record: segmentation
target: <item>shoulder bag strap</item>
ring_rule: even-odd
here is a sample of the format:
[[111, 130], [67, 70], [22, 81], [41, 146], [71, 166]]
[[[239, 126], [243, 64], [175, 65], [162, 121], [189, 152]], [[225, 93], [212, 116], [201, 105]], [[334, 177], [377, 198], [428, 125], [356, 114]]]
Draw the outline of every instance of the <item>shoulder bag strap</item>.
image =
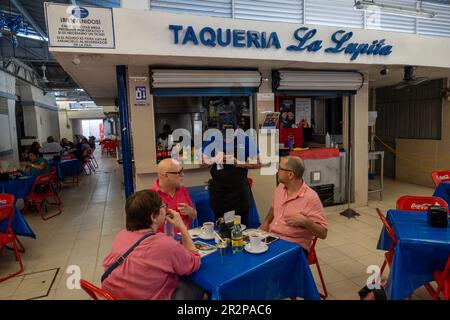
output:
[[151, 236], [155, 234], [152, 232], [147, 234], [140, 238], [137, 242], [133, 244], [133, 246], [128, 249], [123, 255], [118, 258], [118, 260], [109, 267], [102, 276], [101, 281], [102, 282], [111, 274], [113, 270], [117, 268], [127, 257], [142, 241]]

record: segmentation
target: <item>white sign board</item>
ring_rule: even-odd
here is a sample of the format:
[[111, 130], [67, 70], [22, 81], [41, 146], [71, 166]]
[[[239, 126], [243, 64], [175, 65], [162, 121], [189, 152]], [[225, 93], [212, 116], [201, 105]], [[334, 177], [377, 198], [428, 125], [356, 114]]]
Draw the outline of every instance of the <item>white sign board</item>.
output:
[[147, 90], [146, 86], [136, 86], [135, 89], [135, 105], [144, 106], [148, 105], [147, 104]]
[[45, 10], [49, 42], [50, 47], [106, 48], [115, 48], [114, 30], [113, 23], [113, 14], [111, 8], [99, 8], [80, 6], [45, 3]]
[[311, 126], [311, 99], [309, 98], [296, 98], [295, 101], [295, 106], [296, 110], [295, 114], [296, 118], [295, 123], [298, 125], [302, 120], [306, 120], [309, 126]]

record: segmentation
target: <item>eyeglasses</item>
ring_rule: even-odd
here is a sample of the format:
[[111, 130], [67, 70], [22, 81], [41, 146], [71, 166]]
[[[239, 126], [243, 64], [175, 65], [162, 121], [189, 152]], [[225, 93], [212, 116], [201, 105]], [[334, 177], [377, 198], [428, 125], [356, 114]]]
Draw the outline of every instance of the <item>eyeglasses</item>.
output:
[[279, 167], [278, 170], [281, 170], [289, 172], [293, 172], [293, 170], [289, 169], [284, 169], [286, 168]]
[[181, 175], [179, 176], [184, 175], [184, 173], [183, 169], [184, 171], [183, 167], [180, 171], [176, 172], [166, 172], [166, 174], [170, 174]]

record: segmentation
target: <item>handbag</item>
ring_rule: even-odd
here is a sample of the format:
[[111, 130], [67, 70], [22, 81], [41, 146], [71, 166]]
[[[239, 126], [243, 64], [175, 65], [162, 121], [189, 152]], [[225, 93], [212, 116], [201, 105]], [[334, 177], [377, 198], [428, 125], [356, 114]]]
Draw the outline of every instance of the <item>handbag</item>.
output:
[[127, 257], [142, 241], [151, 236], [155, 234], [154, 232], [150, 232], [142, 237], [137, 241], [121, 256], [117, 259], [117, 261], [110, 266], [101, 277], [101, 282], [103, 282], [112, 272], [115, 269], [121, 264], [123, 263], [123, 262]]

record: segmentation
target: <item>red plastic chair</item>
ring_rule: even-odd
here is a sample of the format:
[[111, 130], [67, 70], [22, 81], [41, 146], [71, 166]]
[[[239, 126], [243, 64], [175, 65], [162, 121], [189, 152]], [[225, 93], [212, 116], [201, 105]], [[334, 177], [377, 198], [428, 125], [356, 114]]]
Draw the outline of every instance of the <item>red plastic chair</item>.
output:
[[12, 222], [14, 214], [14, 205], [4, 205], [0, 207], [0, 222], [4, 221], [4, 220], [8, 219], [7, 229], [5, 233], [0, 232], [0, 256], [7, 244], [12, 243], [15, 256], [16, 260], [19, 264], [19, 270], [16, 272], [0, 279], [0, 283], [19, 274], [23, 271], [23, 265], [19, 251], [16, 237], [11, 227]]
[[113, 296], [106, 291], [97, 287], [91, 283], [85, 280], [81, 279], [80, 281], [80, 285], [83, 290], [94, 300], [101, 300], [98, 298], [102, 298], [106, 300], [116, 300]]
[[57, 168], [55, 167], [51, 167], [50, 169], [50, 173], [52, 184], [56, 193], [57, 193], [57, 190], [60, 190], [60, 185], [57, 179]]
[[387, 264], [390, 268], [391, 266], [393, 261], [394, 255], [394, 249], [398, 242], [394, 231], [389, 224], [386, 219], [386, 218], [378, 208], [377, 207], [377, 212], [380, 218], [382, 223], [388, 234], [392, 239], [392, 243], [388, 250], [385, 254], [385, 259], [381, 268], [380, 273], [380, 278]]
[[438, 205], [443, 207], [449, 210], [448, 205], [444, 199], [438, 197], [428, 196], [411, 196], [407, 195], [399, 198], [396, 203], [396, 209], [400, 210], [421, 211], [427, 211], [429, 206], [434, 205]]
[[309, 251], [309, 254], [307, 258], [309, 266], [315, 264], [317, 268], [321, 283], [324, 292], [323, 293], [319, 293], [322, 299], [326, 299], [328, 295], [326, 286], [321, 270], [317, 256], [316, 250], [315, 249], [316, 243], [318, 239], [316, 236], [313, 241], [312, 245]]
[[13, 205], [14, 203], [14, 195], [4, 193], [0, 193], [0, 205]]
[[117, 148], [118, 144], [116, 140], [110, 140], [112, 141], [105, 142], [105, 151], [108, 155], [115, 156], [116, 156]]
[[450, 300], [450, 257], [449, 255], [446, 265], [443, 270], [437, 271], [434, 272], [434, 279], [438, 285], [438, 286], [435, 292], [434, 291], [433, 299], [437, 300], [440, 296], [441, 292], [442, 292], [445, 300]]
[[[57, 194], [54, 191], [52, 185], [52, 179], [50, 174], [42, 174], [36, 178], [31, 191], [29, 195], [25, 199], [25, 203], [23, 211], [24, 215], [26, 213], [32, 203], [34, 203], [37, 211], [41, 216], [43, 220], [47, 220], [61, 214], [61, 201]], [[42, 212], [42, 208], [44, 205], [47, 212], [47, 204], [54, 205], [58, 207], [58, 212], [53, 215], [45, 217]], [[37, 192], [38, 186], [45, 191], [43, 192]], [[48, 201], [53, 198], [54, 199], [54, 203]]]
[[446, 182], [450, 181], [450, 170], [441, 170], [443, 171], [438, 171], [432, 172], [432, 179], [436, 187], [438, 186], [440, 182]]

